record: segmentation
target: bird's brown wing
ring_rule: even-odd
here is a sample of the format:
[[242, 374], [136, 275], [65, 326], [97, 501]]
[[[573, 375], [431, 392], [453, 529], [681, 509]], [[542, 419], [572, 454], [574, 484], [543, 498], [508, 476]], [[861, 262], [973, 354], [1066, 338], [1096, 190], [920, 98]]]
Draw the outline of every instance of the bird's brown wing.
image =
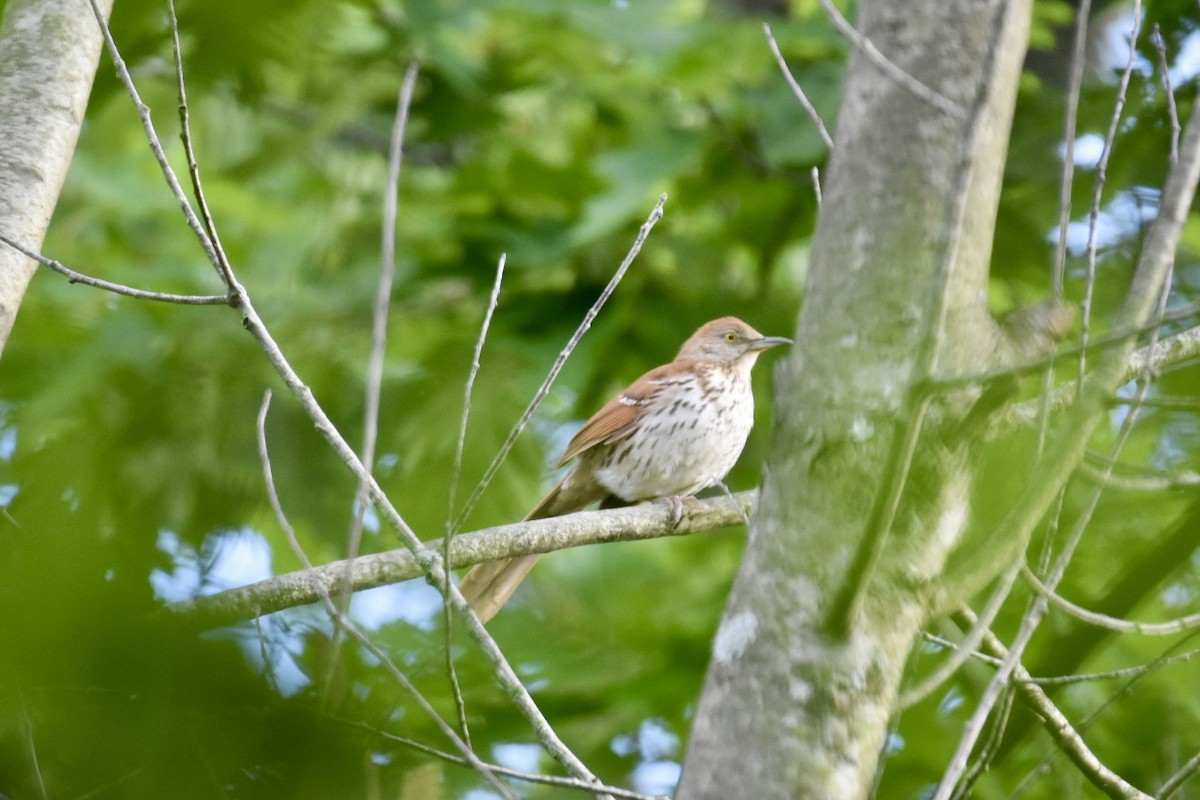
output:
[[639, 378], [625, 390], [610, 400], [586, 422], [571, 440], [559, 462], [560, 467], [593, 447], [617, 441], [631, 434], [635, 429], [635, 424], [646, 408], [651, 399], [661, 390], [663, 376], [674, 367], [669, 364], [654, 369]]

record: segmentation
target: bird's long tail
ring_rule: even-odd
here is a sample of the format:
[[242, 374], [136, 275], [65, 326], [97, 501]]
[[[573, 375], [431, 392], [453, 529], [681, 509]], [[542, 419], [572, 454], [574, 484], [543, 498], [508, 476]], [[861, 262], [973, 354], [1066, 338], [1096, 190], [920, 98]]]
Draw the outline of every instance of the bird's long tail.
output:
[[[522, 581], [543, 554], [531, 554], [512, 558], [482, 563], [473, 567], [461, 581], [459, 589], [483, 622], [489, 621], [509, 599]], [[607, 493], [589, 481], [585, 486], [576, 485], [578, 481], [572, 472], [557, 485], [526, 515], [525, 521], [562, 515], [583, 509], [590, 503], [603, 498]]]

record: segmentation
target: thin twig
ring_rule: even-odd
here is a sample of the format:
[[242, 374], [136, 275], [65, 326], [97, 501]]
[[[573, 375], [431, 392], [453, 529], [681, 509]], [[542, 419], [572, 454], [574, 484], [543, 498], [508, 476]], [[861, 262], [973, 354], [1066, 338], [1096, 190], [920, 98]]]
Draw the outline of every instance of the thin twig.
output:
[[[1174, 657], [1167, 655], [1182, 646], [1197, 635], [1200, 631], [1193, 631], [1175, 642], [1143, 669], [1129, 671], [1134, 673], [1119, 689], [1114, 692], [1100, 705], [1074, 726], [1076, 731], [1081, 734], [1085, 733], [1100, 717], [1110, 707], [1120, 698], [1132, 692], [1137, 683], [1144, 679], [1157, 667], [1182, 660], [1182, 657]], [[1049, 766], [1049, 756], [1031, 771], [1030, 780], [1038, 774], [1045, 774]]]
[[[383, 199], [380, 270], [372, 311], [372, 342], [367, 368], [364, 413], [362, 460], [368, 467], [373, 464], [378, 434], [378, 424], [387, 338], [390, 303], [396, 268], [396, 228], [398, 212], [399, 181], [403, 159], [405, 133], [419, 68], [415, 60], [408, 67], [400, 87], [389, 147], [388, 170]], [[365, 491], [361, 486], [348, 547], [349, 558], [353, 558], [359, 549], [364, 515], [367, 500]]]
[[741, 515], [742, 519], [747, 527], [750, 528], [751, 522], [749, 510], [745, 504], [739, 501], [723, 480], [717, 482], [717, 484], [731, 504]]
[[1133, 23], [1129, 43], [1129, 56], [1119, 81], [1114, 105], [1100, 157], [1097, 163], [1089, 219], [1087, 250], [1087, 275], [1084, 294], [1081, 303], [1081, 349], [1078, 366], [1078, 383], [1082, 384], [1086, 371], [1086, 348], [1090, 339], [1091, 312], [1096, 274], [1099, 222], [1103, 191], [1106, 182], [1107, 170], [1127, 96], [1130, 79], [1138, 57], [1136, 45], [1142, 20], [1141, 0], [1133, 0]]
[[1142, 492], [1159, 494], [1182, 488], [1200, 485], [1200, 473], [1188, 470], [1157, 474], [1116, 476], [1105, 470], [1103, 463], [1099, 466], [1092, 463], [1091, 454], [1079, 466], [1079, 475], [1094, 482], [1103, 483], [1110, 488], [1130, 492]]
[[[1076, 12], [1076, 20], [1064, 125], [1064, 152], [1060, 177], [1058, 236], [1050, 285], [1051, 297], [1062, 300], [1065, 291], [1066, 258], [1075, 162], [1074, 154], [1082, 79], [1085, 64], [1088, 23], [1090, 16], [1091, 0], [1082, 0]], [[1054, 368], [1049, 364], [1043, 374], [1038, 421], [1037, 458], [1044, 453], [1049, 430], [1051, 407], [1050, 399], [1054, 381]]]
[[[176, 74], [178, 104], [181, 126], [180, 136], [187, 160], [189, 175], [198, 211], [216, 259], [213, 264], [227, 286], [232, 288], [235, 284], [232, 267], [220, 241], [216, 227], [202, 187], [198, 162], [195, 155], [190, 125], [190, 113], [184, 76], [183, 59], [174, 0], [168, 0], [168, 7]], [[149, 108], [144, 124], [149, 122]]]
[[838, 30], [867, 56], [869, 60], [900, 85], [919, 98], [929, 103], [955, 119], [966, 119], [968, 113], [966, 109], [925, 84], [894, 63], [875, 46], [867, 37], [863, 35], [847, 20], [830, 0], [820, 0], [820, 4]]
[[67, 277], [69, 282], [82, 284], [137, 299], [188, 305], [231, 305], [230, 298], [225, 295], [183, 295], [143, 290], [92, 277], [68, 268], [60, 262], [29, 249], [0, 232], [0, 241], [40, 264]]
[[783, 74], [791, 89], [803, 108], [815, 125], [828, 150], [833, 151], [834, 142], [820, 115], [810, 101], [790, 70], [768, 23], [763, 23], [763, 29], [769, 43], [770, 48]]
[[1163, 783], [1156, 795], [1156, 800], [1167, 800], [1172, 796], [1189, 780], [1200, 771], [1200, 751], [1190, 759], [1175, 773]]
[[1056, 247], [1051, 290], [1054, 297], [1062, 297], [1064, 292], [1067, 239], [1071, 208], [1072, 188], [1075, 165], [1074, 156], [1078, 110], [1080, 99], [1082, 79], [1086, 60], [1086, 49], [1091, 0], [1081, 0], [1076, 16], [1064, 126], [1064, 153], [1060, 178], [1059, 211], [1059, 233]]
[[[1117, 408], [1130, 405], [1135, 402], [1143, 408], [1163, 410], [1192, 412], [1200, 410], [1200, 398], [1177, 396], [1171, 396], [1159, 394], [1154, 397], [1146, 397], [1139, 400], [1117, 396], [1106, 399], [1106, 405], [1112, 408]], [[1158, 372], [1155, 368], [1151, 367], [1151, 372]]]
[[[980, 754], [959, 784], [953, 800], [966, 800], [972, 796], [974, 785], [982, 775], [988, 771], [998, 751], [1009, 721], [1016, 693], [1012, 686], [1008, 686], [1002, 695], [997, 713], [993, 715], [988, 736], [981, 749]], [[977, 622], [974, 627], [979, 627]]]
[[811, 174], [813, 186], [818, 212], [822, 209], [823, 203], [823, 197], [820, 174], [819, 168], [815, 166], [811, 170]]
[[28, 711], [28, 706], [25, 699], [24, 692], [18, 687], [18, 699], [21, 710], [20, 732], [25, 741], [28, 758], [35, 778], [39, 796], [43, 800], [47, 800], [50, 796], [47, 790], [45, 779], [40, 763], [37, 746], [34, 734], [34, 727]]
[[1171, 130], [1169, 160], [1171, 164], [1177, 163], [1179, 155], [1179, 142], [1181, 134], [1181, 128], [1177, 105], [1171, 81], [1165, 43], [1158, 23], [1154, 23], [1150, 39], [1157, 53], [1160, 78], [1166, 100]]
[[[383, 196], [380, 268], [372, 312], [372, 342], [368, 359], [364, 400], [363, 442], [360, 458], [369, 471], [374, 466], [376, 449], [391, 296], [394, 281], [399, 182], [403, 158], [404, 137], [419, 69], [415, 61], [408, 66], [399, 91], [389, 145], [388, 170]], [[347, 580], [341, 591], [339, 607], [343, 615], [348, 614], [351, 598], [349, 565], [360, 551], [363, 530], [369, 499], [366, 485], [360, 481], [356, 493], [347, 540]], [[342, 637], [340, 629], [335, 629], [330, 649], [326, 688], [330, 686], [336, 664], [340, 656]]]
[[[96, 0], [89, 0], [119, 79], [131, 98], [154, 156], [173, 195], [182, 207], [188, 224], [205, 250], [211, 264], [220, 272], [219, 259], [204, 226], [191, 208], [191, 204], [167, 158], [151, 117], [150, 108], [143, 102], [113, 38], [105, 15]], [[228, 286], [228, 277], [222, 276]]]
[[[1043, 686], [1059, 686], [1119, 679], [1140, 676], [1162, 666], [1188, 662], [1200, 655], [1200, 649], [1195, 649], [1176, 656], [1159, 658], [1150, 664], [1092, 673], [1084, 673], [1050, 677], [1044, 676], [1014, 677], [1014, 682], [1028, 682]], [[933, 643], [952, 649], [961, 649], [960, 644], [935, 634], [924, 632], [923, 637]], [[973, 649], [967, 654], [972, 658], [995, 667], [1003, 663], [1000, 659]]]
[[[1062, 348], [1051, 354], [1035, 360], [991, 370], [955, 375], [943, 375], [927, 380], [924, 391], [933, 392], [965, 386], [985, 384], [1006, 377], [1017, 377], [1038, 371], [1068, 357], [1086, 351], [1093, 354], [1106, 350], [1120, 349], [1136, 338], [1152, 332], [1161, 327], [1162, 323], [1185, 320], [1200, 315], [1200, 303], [1191, 303], [1171, 310], [1158, 317], [1136, 325], [1125, 327], [1119, 325], [1104, 334], [1093, 339], [1087, 346], [1077, 345]], [[1136, 375], [1142, 369], [1138, 360], [1145, 357], [1146, 353], [1144, 349], [1129, 354], [1129, 360], [1122, 373], [1123, 383]], [[1181, 343], [1190, 338], [1200, 339], [1200, 328], [1193, 328], [1171, 337], [1167, 340]], [[1066, 400], [1071, 401], [1077, 396], [1078, 388], [1074, 383], [1058, 388], [1055, 393], [1069, 391]], [[1200, 341], [1193, 341], [1184, 357], [1194, 357], [1200, 350]]]
[[506, 439], [451, 526], [451, 531], [461, 530], [462, 526], [504, 461], [517, 439], [542, 403], [565, 363], [602, 308], [619, 284], [656, 223], [661, 219], [668, 195], [662, 194], [646, 221], [641, 227], [633, 244], [612, 278], [587, 313], [551, 368], [539, 389]]
[[[314, 582], [314, 587], [318, 592], [327, 612], [341, 628], [347, 631], [383, 663], [396, 681], [463, 756], [468, 763], [504, 797], [516, 800], [515, 796], [474, 753], [395, 664], [392, 659], [359, 630], [350, 619], [337, 608], [327, 588]], [[257, 418], [256, 430], [259, 456], [269, 503], [294, 553], [308, 571], [313, 565], [299, 542], [282, 506], [276, 490], [266, 436], [265, 426], [272, 394], [269, 388], [265, 393]]]
[[1164, 622], [1156, 623], [1146, 623], [1121, 619], [1086, 609], [1067, 600], [1047, 586], [1027, 569], [1022, 567], [1022, 575], [1032, 588], [1052, 604], [1071, 616], [1086, 623], [1114, 631], [1152, 636], [1172, 635], [1200, 626], [1200, 613], [1195, 613]]
[[[451, 521], [461, 474], [465, 442], [475, 380], [481, 365], [481, 356], [492, 318], [497, 307], [506, 263], [506, 254], [501, 254], [497, 267], [496, 276], [474, 351], [464, 390], [464, 399], [456, 448], [447, 507], [446, 526], [442, 556], [446, 572], [445, 580], [450, 583], [450, 546], [454, 533], [451, 529]], [[465, 740], [471, 742], [465, 704], [458, 680], [453, 655], [453, 614], [449, 603], [444, 601], [444, 656], [459, 719], [459, 724]]]
[[451, 478], [448, 503], [446, 530], [448, 543], [454, 532], [451, 522], [453, 517], [458, 487], [460, 482], [467, 429], [470, 414], [474, 382], [481, 365], [481, 354], [486, 341], [492, 318], [497, 307], [506, 264], [506, 254], [501, 254], [488, 304], [476, 343], [464, 391], [464, 400]]

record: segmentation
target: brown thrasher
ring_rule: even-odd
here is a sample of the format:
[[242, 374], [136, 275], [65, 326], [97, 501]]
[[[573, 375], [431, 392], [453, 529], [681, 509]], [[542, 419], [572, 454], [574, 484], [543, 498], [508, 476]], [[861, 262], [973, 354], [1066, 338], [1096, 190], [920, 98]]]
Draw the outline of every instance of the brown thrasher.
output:
[[[556, 516], [580, 510], [598, 500], [604, 508], [650, 500], [665, 499], [678, 523], [684, 498], [720, 482], [735, 464], [744, 447], [753, 424], [753, 398], [750, 373], [761, 351], [792, 342], [784, 337], [766, 337], [735, 317], [724, 317], [704, 324], [685, 342], [674, 361], [647, 372], [593, 415], [570, 441], [558, 466], [578, 458], [576, 465], [526, 516], [526, 520]], [[497, 613], [541, 556], [534, 554], [476, 565], [464, 578], [459, 589], [485, 623]]]

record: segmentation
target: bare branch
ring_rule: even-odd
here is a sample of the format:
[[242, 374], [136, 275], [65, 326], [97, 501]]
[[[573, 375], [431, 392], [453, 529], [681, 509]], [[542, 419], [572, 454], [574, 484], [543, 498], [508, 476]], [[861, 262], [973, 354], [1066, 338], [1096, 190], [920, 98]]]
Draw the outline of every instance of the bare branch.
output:
[[[381, 238], [380, 272], [373, 306], [372, 323], [372, 345], [368, 361], [364, 411], [364, 429], [361, 461], [369, 468], [373, 463], [378, 430], [378, 421], [391, 294], [395, 275], [396, 228], [398, 203], [399, 180], [403, 158], [404, 137], [419, 69], [415, 60], [408, 67], [400, 88], [390, 142], [387, 179], [383, 196], [384, 202]], [[348, 549], [351, 558], [357, 553], [366, 498], [365, 487], [360, 487], [358, 507]]]
[[[180, 136], [187, 160], [190, 179], [199, 214], [216, 259], [213, 264], [225, 283], [232, 288], [235, 284], [232, 267], [221, 243], [202, 185], [198, 162], [195, 155], [190, 125], [190, 110], [187, 98], [182, 55], [174, 0], [167, 0], [172, 34], [173, 54], [175, 63], [178, 104], [181, 126]], [[148, 109], [144, 124], [150, 122]], [[115, 43], [111, 49], [115, 51]]]
[[784, 76], [797, 99], [815, 125], [828, 150], [833, 151], [834, 141], [818, 112], [812, 104], [790, 70], [768, 23], [763, 23], [763, 29], [773, 54]]
[[71, 269], [54, 259], [49, 258], [29, 249], [0, 232], [0, 241], [31, 259], [67, 277], [70, 282], [82, 284], [137, 299], [188, 305], [231, 305], [230, 297], [224, 295], [183, 295], [142, 290], [89, 276]]
[[232, 290], [240, 291], [241, 287], [222, 269], [223, 258], [219, 255], [203, 224], [193, 209], [167, 157], [152, 120], [150, 108], [143, 102], [113, 38], [105, 16], [96, 0], [89, 0], [105, 41], [107, 49], [116, 69], [118, 78], [131, 98], [154, 156], [173, 195], [179, 203], [189, 226], [200, 242], [211, 263]]
[[477, 340], [464, 390], [464, 401], [451, 478], [447, 515], [447, 543], [454, 532], [452, 522], [458, 486], [460, 481], [465, 442], [470, 413], [474, 382], [481, 365], [481, 355], [498, 301], [506, 264], [506, 254], [501, 254], [497, 267], [494, 283], [485, 314]]
[[1061, 297], [1064, 291], [1067, 238], [1071, 208], [1072, 187], [1075, 166], [1074, 153], [1078, 109], [1083, 74], [1086, 58], [1088, 23], [1090, 16], [1091, 0], [1082, 0], [1077, 10], [1064, 123], [1064, 151], [1062, 169], [1060, 176], [1059, 217], [1059, 234], [1056, 246], [1053, 276], [1051, 287], [1054, 297]]

